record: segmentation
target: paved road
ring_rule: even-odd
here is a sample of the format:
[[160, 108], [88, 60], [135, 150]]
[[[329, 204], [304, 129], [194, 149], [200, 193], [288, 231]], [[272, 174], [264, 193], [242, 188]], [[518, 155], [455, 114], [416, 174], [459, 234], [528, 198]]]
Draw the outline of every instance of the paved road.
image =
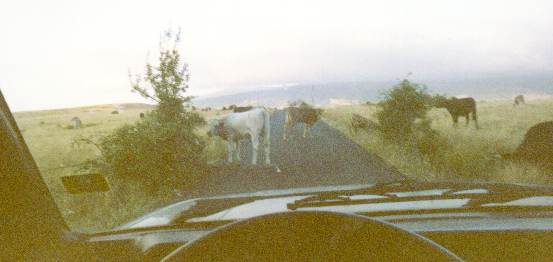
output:
[[[287, 141], [282, 140], [285, 114], [283, 110], [272, 113], [271, 126], [271, 152], [272, 168], [264, 168], [250, 165], [251, 155], [251, 144], [248, 140], [241, 143], [241, 158], [243, 163], [239, 165], [215, 167], [212, 174], [198, 185], [193, 195], [212, 195], [243, 192], [248, 192], [267, 189], [298, 187], [373, 183], [390, 181], [401, 178], [401, 174], [387, 164], [379, 157], [368, 152], [360, 146], [349, 139], [340, 132], [321, 120], [316, 123], [312, 129], [312, 137], [302, 138], [303, 125], [299, 124], [291, 129], [290, 136]], [[277, 167], [281, 172], [275, 172]], [[259, 153], [262, 153], [261, 147]]]

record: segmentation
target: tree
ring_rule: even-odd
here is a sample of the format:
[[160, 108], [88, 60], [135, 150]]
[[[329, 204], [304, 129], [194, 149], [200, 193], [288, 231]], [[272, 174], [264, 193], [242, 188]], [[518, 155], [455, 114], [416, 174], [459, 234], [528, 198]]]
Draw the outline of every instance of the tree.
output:
[[134, 81], [133, 81], [129, 72], [129, 77], [131, 81], [132, 90], [138, 93], [145, 98], [158, 103], [157, 111], [159, 112], [161, 117], [168, 121], [173, 121], [181, 118], [184, 111], [184, 103], [189, 101], [194, 97], [185, 95], [186, 90], [188, 89], [190, 76], [187, 63], [181, 63], [181, 58], [177, 48], [180, 38], [180, 31], [174, 34], [171, 29], [167, 29], [160, 40], [160, 46], [159, 65], [155, 66], [149, 63], [146, 66], [145, 77], [137, 74]]
[[159, 65], [147, 64], [144, 77], [136, 74], [134, 82], [131, 78], [131, 89], [157, 104], [156, 108], [143, 119], [131, 125], [126, 125], [115, 130], [110, 134], [101, 139], [98, 145], [103, 156], [104, 161], [116, 177], [127, 181], [132, 180], [152, 191], [156, 191], [165, 186], [176, 187], [184, 183], [191, 182], [194, 175], [203, 174], [206, 162], [202, 154], [205, 144], [194, 132], [196, 127], [206, 122], [198, 113], [185, 111], [184, 103], [190, 101], [193, 97], [184, 95], [189, 87], [189, 79], [188, 64], [182, 63], [177, 46], [180, 40], [180, 33], [167, 30], [163, 35], [160, 42]]

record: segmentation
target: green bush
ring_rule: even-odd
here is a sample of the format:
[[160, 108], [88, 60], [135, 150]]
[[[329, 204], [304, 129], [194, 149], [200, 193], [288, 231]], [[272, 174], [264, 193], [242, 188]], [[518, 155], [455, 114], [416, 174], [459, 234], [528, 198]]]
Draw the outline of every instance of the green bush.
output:
[[194, 125], [203, 122], [197, 114], [187, 113], [181, 121], [167, 122], [161, 122], [156, 110], [142, 121], [116, 129], [113, 133], [101, 139], [98, 145], [102, 150], [103, 159], [112, 172], [119, 180], [136, 182], [143, 185], [147, 190], [158, 190], [162, 187], [176, 188], [186, 184], [193, 183], [197, 176], [203, 174], [205, 167], [205, 160], [202, 153], [205, 146], [204, 142], [194, 133]]
[[410, 138], [415, 129], [422, 125], [416, 122], [418, 119], [420, 123], [426, 122], [426, 115], [430, 108], [432, 97], [426, 93], [425, 88], [417, 84], [409, 82], [408, 80], [404, 80], [390, 90], [384, 93], [384, 99], [379, 104], [381, 110], [376, 113], [379, 124], [379, 129], [383, 135], [384, 139], [390, 142], [404, 142]]

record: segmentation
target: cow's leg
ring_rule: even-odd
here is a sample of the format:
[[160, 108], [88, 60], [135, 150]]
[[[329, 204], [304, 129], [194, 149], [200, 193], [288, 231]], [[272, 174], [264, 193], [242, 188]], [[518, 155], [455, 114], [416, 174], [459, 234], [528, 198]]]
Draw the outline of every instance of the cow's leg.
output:
[[289, 116], [289, 112], [287, 112], [285, 116], [284, 128], [283, 133], [283, 140], [287, 140], [287, 134], [289, 131], [290, 127], [294, 126], [293, 125], [293, 122], [290, 115]]
[[452, 115], [452, 118], [454, 127], [456, 127], [458, 123], [458, 118], [460, 117], [456, 115]]
[[227, 160], [228, 158], [228, 163], [232, 163], [233, 161], [233, 152], [234, 142], [231, 140], [227, 142], [227, 151], [228, 155]]
[[470, 119], [469, 114], [467, 114], [464, 116], [466, 120], [466, 122], [465, 126], [468, 126], [470, 121]]
[[236, 155], [236, 159], [238, 162], [239, 164], [241, 160], [240, 153], [240, 142], [238, 139], [236, 142], [236, 151], [235, 149]]
[[270, 157], [270, 138], [266, 137], [264, 137], [263, 142], [264, 149], [265, 163], [266, 165], [270, 165], [271, 164]]
[[477, 120], [477, 115], [475, 110], [472, 114], [473, 119], [475, 124], [475, 128], [478, 129], [479, 129], [479, 126]]
[[251, 135], [252, 151], [252, 165], [256, 165], [257, 163], [257, 157], [259, 141], [259, 137], [256, 135]]

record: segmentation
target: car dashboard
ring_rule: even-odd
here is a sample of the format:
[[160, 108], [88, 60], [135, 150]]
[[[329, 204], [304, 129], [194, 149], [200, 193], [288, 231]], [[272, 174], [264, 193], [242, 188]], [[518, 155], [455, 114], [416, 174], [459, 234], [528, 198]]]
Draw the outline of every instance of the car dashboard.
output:
[[[528, 213], [491, 213], [487, 212], [463, 213], [440, 214], [371, 216], [376, 220], [384, 221], [404, 230], [415, 233], [432, 240], [455, 254], [465, 261], [550, 261], [553, 248], [551, 244], [553, 240], [553, 213], [545, 212], [538, 214], [534, 212], [532, 217], [528, 217]], [[181, 227], [175, 226], [123, 231], [112, 233], [102, 233], [88, 236], [87, 242], [94, 247], [97, 253], [104, 254], [103, 260], [123, 260], [159, 261], [187, 243], [201, 238], [218, 228], [234, 222], [229, 220], [216, 223], [192, 223]]]

